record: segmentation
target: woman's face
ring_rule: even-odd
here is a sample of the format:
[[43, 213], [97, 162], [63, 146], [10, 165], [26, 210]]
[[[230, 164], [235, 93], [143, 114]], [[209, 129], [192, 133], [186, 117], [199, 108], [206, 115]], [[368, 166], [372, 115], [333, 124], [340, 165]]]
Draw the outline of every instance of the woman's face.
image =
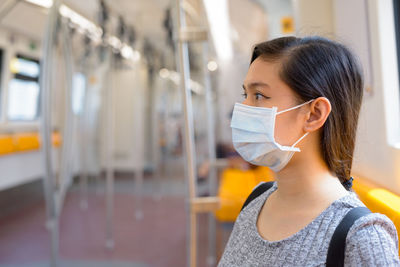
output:
[[[274, 107], [278, 107], [278, 112], [295, 106], [302, 103], [298, 102], [295, 92], [286, 85], [279, 77], [279, 62], [267, 62], [259, 57], [251, 64], [243, 84], [244, 94], [244, 99], [243, 104], [252, 106], [269, 108]], [[308, 105], [305, 105], [296, 109], [277, 115], [275, 123], [275, 141], [282, 145], [289, 146], [293, 145], [300, 137], [304, 135], [303, 126], [306, 119], [305, 111], [307, 111]]]

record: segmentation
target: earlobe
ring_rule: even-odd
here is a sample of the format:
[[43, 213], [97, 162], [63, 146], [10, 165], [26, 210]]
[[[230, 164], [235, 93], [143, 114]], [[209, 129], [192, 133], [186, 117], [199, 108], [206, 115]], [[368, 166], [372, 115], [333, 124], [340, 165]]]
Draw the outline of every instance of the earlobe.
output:
[[307, 120], [306, 121], [305, 127], [305, 131], [310, 132], [315, 131], [319, 129], [323, 126], [329, 115], [331, 111], [331, 105], [329, 100], [325, 97], [319, 97], [314, 100], [310, 105], [310, 107]]

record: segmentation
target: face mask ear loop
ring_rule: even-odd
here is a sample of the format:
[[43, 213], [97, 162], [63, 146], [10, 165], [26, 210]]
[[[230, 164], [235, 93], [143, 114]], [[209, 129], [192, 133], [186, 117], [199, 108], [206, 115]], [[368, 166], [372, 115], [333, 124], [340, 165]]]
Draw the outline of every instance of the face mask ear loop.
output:
[[296, 109], [313, 101], [315, 100], [313, 99], [311, 100], [310, 100], [306, 102], [301, 104], [285, 110], [281, 111], [280, 111], [276, 113], [277, 115], [291, 110]]
[[310, 133], [308, 132], [307, 132], [293, 144], [292, 147], [294, 147], [304, 138]]

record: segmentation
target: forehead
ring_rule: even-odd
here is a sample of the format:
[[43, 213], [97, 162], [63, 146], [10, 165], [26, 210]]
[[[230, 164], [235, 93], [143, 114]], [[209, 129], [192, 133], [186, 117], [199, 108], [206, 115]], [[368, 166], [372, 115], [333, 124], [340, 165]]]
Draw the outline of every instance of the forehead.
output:
[[[249, 90], [255, 89], [256, 88], [268, 94], [269, 97], [273, 96], [275, 99], [280, 98], [284, 98], [291, 99], [296, 98], [297, 94], [284, 82], [281, 79], [279, 74], [280, 68], [280, 62], [278, 61], [272, 62], [263, 60], [260, 57], [253, 61], [248, 70], [246, 77], [244, 81], [244, 87]], [[268, 86], [258, 86], [261, 84], [265, 84]]]
[[279, 62], [274, 62], [266, 61], [258, 57], [257, 59], [252, 62], [248, 70], [244, 83], [245, 85], [250, 83], [257, 82], [264, 82], [268, 84], [273, 83], [279, 83], [279, 82], [283, 83], [280, 78], [279, 75]]

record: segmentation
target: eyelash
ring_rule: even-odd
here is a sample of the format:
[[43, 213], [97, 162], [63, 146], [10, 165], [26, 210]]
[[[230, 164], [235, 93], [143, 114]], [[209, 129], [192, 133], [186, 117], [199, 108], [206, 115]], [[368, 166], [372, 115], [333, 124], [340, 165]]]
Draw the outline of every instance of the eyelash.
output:
[[[260, 93], [255, 93], [256, 99], [257, 100], [261, 99], [258, 97], [266, 98], [264, 99], [269, 99], [270, 97], [265, 96]], [[246, 100], [247, 96], [247, 93], [243, 93], [242, 95]]]

